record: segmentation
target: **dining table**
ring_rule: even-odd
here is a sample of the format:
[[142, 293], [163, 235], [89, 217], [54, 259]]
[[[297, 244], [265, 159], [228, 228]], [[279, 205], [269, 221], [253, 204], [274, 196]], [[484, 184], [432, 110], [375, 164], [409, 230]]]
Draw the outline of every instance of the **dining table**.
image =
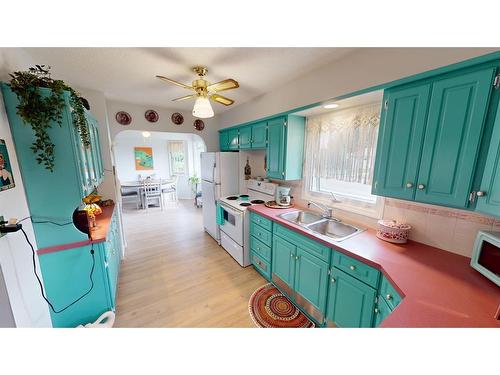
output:
[[[137, 193], [140, 198], [141, 208], [145, 208], [144, 182], [144, 181], [138, 180], [133, 181], [125, 181], [121, 182], [121, 187], [129, 189], [136, 189]], [[176, 182], [174, 178], [168, 179], [155, 179], [150, 182], [160, 182], [161, 186], [161, 190], [170, 186]]]

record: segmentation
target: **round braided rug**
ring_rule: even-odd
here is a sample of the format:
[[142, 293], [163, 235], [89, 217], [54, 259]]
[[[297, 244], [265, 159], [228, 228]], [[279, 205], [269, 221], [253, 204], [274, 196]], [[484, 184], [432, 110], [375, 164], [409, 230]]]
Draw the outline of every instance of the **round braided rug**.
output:
[[311, 321], [276, 288], [273, 284], [269, 283], [257, 289], [250, 298], [249, 303], [249, 310], [251, 318], [258, 327], [265, 328], [314, 328], [315, 324]]

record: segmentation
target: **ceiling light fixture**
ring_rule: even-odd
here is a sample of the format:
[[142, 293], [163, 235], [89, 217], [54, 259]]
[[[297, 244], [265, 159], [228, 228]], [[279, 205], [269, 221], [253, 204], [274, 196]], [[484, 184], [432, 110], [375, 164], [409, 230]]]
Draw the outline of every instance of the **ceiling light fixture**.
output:
[[333, 109], [339, 107], [339, 104], [333, 103], [325, 105], [324, 104], [324, 108], [327, 109]]
[[203, 96], [199, 96], [196, 100], [193, 109], [192, 114], [194, 117], [201, 118], [210, 118], [214, 116], [214, 112], [211, 106], [210, 102], [208, 98]]
[[151, 135], [151, 133], [147, 131], [143, 131], [142, 134], [144, 138], [149, 138]]

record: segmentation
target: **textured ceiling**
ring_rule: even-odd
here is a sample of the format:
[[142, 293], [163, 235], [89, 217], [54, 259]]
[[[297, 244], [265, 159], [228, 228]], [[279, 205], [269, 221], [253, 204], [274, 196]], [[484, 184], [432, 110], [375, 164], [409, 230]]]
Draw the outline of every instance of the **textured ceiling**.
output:
[[353, 48], [22, 48], [37, 63], [52, 66], [52, 76], [66, 81], [75, 86], [102, 91], [107, 98], [126, 102], [185, 110], [191, 110], [194, 101], [172, 102], [171, 99], [189, 94], [188, 90], [164, 83], [154, 76], [159, 74], [190, 85], [195, 76], [190, 67], [197, 65], [202, 65], [208, 68], [207, 80], [215, 82], [228, 78], [233, 78], [240, 82], [240, 88], [223, 93], [236, 101], [229, 108], [214, 102], [213, 106], [215, 113], [219, 113], [279, 87], [284, 84], [321, 66], [341, 58], [351, 52]]

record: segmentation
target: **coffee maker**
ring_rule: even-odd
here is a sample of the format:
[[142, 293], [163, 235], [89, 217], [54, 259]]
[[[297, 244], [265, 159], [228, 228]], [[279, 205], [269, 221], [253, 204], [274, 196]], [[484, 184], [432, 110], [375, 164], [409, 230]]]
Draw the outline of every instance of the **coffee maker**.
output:
[[289, 206], [291, 202], [290, 192], [291, 188], [287, 187], [278, 186], [276, 190], [276, 193], [275, 200], [278, 205], [285, 206]]

